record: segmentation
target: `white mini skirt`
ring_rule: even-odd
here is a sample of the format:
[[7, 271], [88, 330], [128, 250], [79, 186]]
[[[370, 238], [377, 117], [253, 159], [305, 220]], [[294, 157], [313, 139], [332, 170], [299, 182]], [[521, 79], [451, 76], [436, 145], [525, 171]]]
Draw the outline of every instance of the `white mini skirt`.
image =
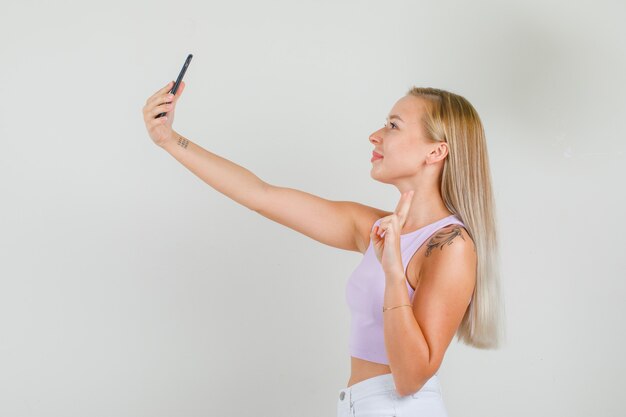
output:
[[447, 411], [444, 405], [440, 383], [437, 374], [433, 375], [419, 391], [405, 396], [398, 396], [392, 374], [388, 373], [369, 378], [345, 388], [338, 390], [337, 417], [448, 417]]

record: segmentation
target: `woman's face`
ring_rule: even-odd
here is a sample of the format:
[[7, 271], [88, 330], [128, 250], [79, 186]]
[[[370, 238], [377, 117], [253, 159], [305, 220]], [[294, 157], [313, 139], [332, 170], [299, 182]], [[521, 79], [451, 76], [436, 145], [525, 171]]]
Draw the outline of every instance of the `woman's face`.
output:
[[402, 179], [413, 178], [419, 173], [427, 156], [435, 144], [425, 138], [421, 118], [425, 110], [425, 100], [408, 94], [396, 102], [386, 120], [385, 126], [370, 135], [369, 140], [374, 146], [373, 151], [382, 155], [383, 159], [372, 160], [371, 177], [381, 182], [399, 185]]

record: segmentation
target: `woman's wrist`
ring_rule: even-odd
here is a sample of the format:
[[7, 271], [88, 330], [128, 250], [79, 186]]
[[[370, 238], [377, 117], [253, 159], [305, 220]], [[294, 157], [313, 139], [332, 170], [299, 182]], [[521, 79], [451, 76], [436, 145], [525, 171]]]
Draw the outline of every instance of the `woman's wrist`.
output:
[[164, 143], [159, 144], [160, 147], [166, 150], [171, 146], [176, 144], [176, 142], [181, 136], [176, 132], [172, 129], [171, 133], [167, 139], [162, 142]]

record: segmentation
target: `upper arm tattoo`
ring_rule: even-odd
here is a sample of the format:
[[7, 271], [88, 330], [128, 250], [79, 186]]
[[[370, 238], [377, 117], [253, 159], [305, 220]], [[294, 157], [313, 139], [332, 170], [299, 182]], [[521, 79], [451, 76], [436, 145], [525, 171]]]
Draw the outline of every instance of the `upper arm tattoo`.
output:
[[433, 249], [439, 247], [441, 251], [445, 245], [451, 245], [456, 237], [460, 236], [464, 240], [465, 240], [462, 234], [462, 226], [456, 225], [451, 228], [445, 228], [436, 233], [427, 243], [427, 250], [425, 256], [428, 257]]

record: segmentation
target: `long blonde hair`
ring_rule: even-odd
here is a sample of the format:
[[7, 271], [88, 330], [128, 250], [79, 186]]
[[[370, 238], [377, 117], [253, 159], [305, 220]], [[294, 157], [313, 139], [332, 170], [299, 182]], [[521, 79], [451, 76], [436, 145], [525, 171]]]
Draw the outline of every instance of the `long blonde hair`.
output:
[[484, 129], [478, 114], [474, 107], [464, 98], [448, 91], [432, 88], [411, 87], [406, 94], [425, 99], [427, 105], [422, 122], [428, 138], [434, 141], [447, 143], [449, 151], [444, 163], [441, 179], [441, 194], [446, 207], [463, 222], [476, 247], [477, 255], [477, 280], [471, 301], [456, 333], [457, 340], [477, 348], [492, 349], [500, 347], [502, 340], [505, 336], [504, 321], [505, 312], [500, 283], [496, 212]]

